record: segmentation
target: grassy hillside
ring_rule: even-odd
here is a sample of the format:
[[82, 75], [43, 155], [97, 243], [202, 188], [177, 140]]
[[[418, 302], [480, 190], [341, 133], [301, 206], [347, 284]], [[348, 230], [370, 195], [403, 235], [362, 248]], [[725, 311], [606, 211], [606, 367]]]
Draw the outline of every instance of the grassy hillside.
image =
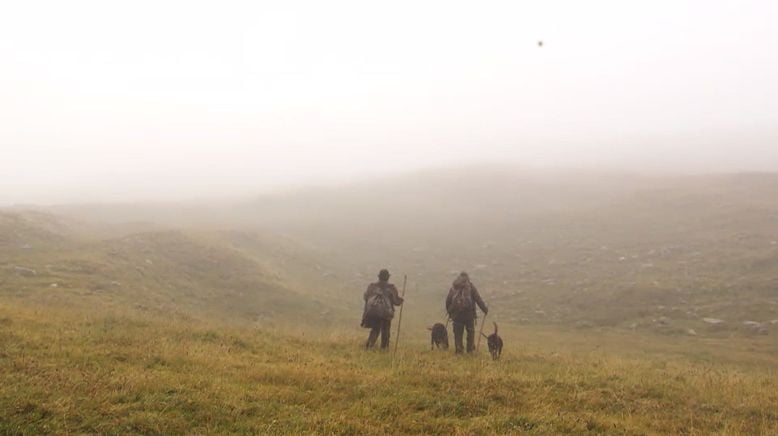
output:
[[[265, 265], [272, 265], [278, 275], [302, 290], [324, 288], [336, 307], [359, 312], [359, 294], [380, 268], [389, 267], [398, 283], [403, 273], [408, 275], [413, 303], [407, 307], [409, 322], [430, 323], [443, 319], [442, 301], [451, 281], [460, 270], [468, 270], [494, 309], [495, 320], [522, 324], [551, 324], [579, 328], [606, 326], [665, 334], [734, 335], [770, 334], [778, 317], [778, 174], [741, 174], [671, 177], [625, 175], [612, 173], [531, 171], [513, 167], [464, 167], [459, 169], [423, 172], [382, 180], [266, 196], [250, 201], [212, 204], [67, 206], [53, 209], [68, 216], [114, 223], [145, 221], [196, 232], [229, 230], [238, 232], [221, 234], [229, 245]], [[271, 235], [299, 248], [294, 267], [274, 262], [281, 258], [253, 239], [253, 234]], [[714, 325], [705, 318], [723, 321]]]
[[[74, 206], [0, 212], [0, 433], [201, 433], [210, 432], [387, 434], [569, 433], [776, 434], [778, 423], [778, 176], [769, 174], [666, 178], [560, 173], [516, 173], [515, 169], [465, 168], [226, 204]], [[498, 321], [507, 346], [502, 362], [491, 362], [484, 353], [468, 359], [429, 350], [426, 326], [445, 319], [442, 302], [452, 278], [467, 269], [491, 308], [488, 319]], [[358, 328], [362, 292], [381, 267], [389, 267], [396, 285], [409, 275], [399, 356], [361, 350], [367, 331]]]
[[[312, 293], [327, 306], [349, 313], [360, 312], [359, 295], [381, 267], [389, 267], [397, 283], [407, 273], [410, 284], [409, 322], [428, 324], [443, 319], [442, 301], [452, 278], [461, 270], [468, 270], [494, 309], [495, 320], [522, 324], [552, 324], [580, 328], [605, 326], [667, 334], [737, 335], [770, 334], [778, 315], [778, 175], [759, 173], [677, 177], [638, 176], [608, 173], [541, 172], [509, 167], [467, 167], [454, 170], [424, 172], [385, 180], [267, 196], [246, 203], [67, 206], [51, 210], [99, 226], [127, 228], [127, 223], [149, 222], [160, 228], [181, 229], [186, 237], [194, 235], [257, 263], [265, 272], [296, 292]], [[711, 324], [705, 318], [723, 321]]]
[[60, 247], [68, 240], [64, 235], [70, 233], [63, 220], [48, 214], [27, 211], [26, 213], [8, 213], [0, 212], [0, 261], [6, 261], [12, 257], [26, 252], [42, 252]]
[[[305, 320], [321, 323], [342, 313], [335, 304], [327, 303], [327, 292], [309, 292], [296, 281], [286, 278], [298, 271], [306, 271], [307, 265], [294, 263], [301, 255], [293, 255], [295, 246], [290, 243], [280, 243], [265, 253], [273, 262], [254, 256], [235, 248], [224, 234], [162, 230], [107, 236], [98, 230], [99, 237], [83, 238], [80, 233], [52, 232], [41, 225], [40, 221], [53, 225], [60, 222], [58, 217], [37, 213], [30, 219], [29, 214], [5, 213], [0, 216], [4, 225], [4, 247], [0, 261], [0, 296], [29, 303], [59, 306], [106, 308], [127, 308], [163, 315], [264, 323], [282, 319], [286, 322]], [[238, 238], [245, 243], [262, 239], [257, 235]], [[286, 252], [288, 260], [283, 271], [278, 267]]]
[[742, 322], [752, 321], [768, 325], [778, 314], [778, 174], [750, 174], [669, 178], [624, 176], [611, 174], [526, 174], [505, 169], [483, 170], [468, 167], [460, 171], [426, 174], [410, 180], [389, 181], [368, 186], [259, 201], [263, 210], [276, 210], [277, 217], [264, 213], [269, 227], [354, 254], [354, 267], [367, 277], [383, 263], [414, 275], [429, 306], [436, 307], [457, 270], [468, 270], [494, 304], [496, 317], [514, 322], [578, 326], [601, 325], [670, 333], [700, 332], [713, 333], [703, 318], [719, 318], [726, 322], [716, 326], [716, 332], [748, 333]]
[[[117, 313], [101, 314], [25, 308], [2, 303], [0, 309], [0, 433], [228, 433], [414, 434], [569, 433], [775, 434], [778, 430], [778, 379], [775, 349], [769, 354], [733, 348], [725, 342], [660, 343], [612, 334], [581, 336], [541, 330], [506, 330], [507, 346], [502, 360], [494, 363], [484, 355], [457, 358], [451, 353], [429, 351], [424, 332], [408, 330], [396, 360], [389, 354], [361, 350], [362, 337], [334, 332], [311, 334], [237, 328]], [[765, 346], [758, 339], [751, 347]]]

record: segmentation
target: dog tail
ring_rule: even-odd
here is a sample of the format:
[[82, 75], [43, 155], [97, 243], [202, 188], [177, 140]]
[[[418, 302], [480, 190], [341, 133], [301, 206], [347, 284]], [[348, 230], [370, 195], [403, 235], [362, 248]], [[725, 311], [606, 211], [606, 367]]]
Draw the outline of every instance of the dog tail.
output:
[[496, 322], [493, 322], [494, 326], [494, 334], [496, 335], [498, 332], [498, 327]]

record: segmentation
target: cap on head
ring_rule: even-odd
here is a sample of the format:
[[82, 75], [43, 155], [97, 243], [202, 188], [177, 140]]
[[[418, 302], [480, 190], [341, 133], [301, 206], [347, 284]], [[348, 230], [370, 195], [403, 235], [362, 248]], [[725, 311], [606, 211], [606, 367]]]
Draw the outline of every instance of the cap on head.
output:
[[386, 269], [381, 269], [378, 275], [379, 280], [384, 280], [384, 281], [389, 279], [390, 275], [389, 271]]

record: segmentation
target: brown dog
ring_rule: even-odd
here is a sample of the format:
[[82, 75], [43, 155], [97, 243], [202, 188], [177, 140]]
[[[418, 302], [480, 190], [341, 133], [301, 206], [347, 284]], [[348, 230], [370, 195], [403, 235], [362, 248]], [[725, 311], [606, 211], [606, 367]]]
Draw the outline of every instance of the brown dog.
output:
[[493, 360], [498, 360], [501, 354], [503, 346], [503, 342], [502, 338], [498, 334], [498, 327], [495, 321], [494, 324], [494, 333], [488, 336], [482, 333], [483, 336], [487, 338], [487, 344], [488, 348]]

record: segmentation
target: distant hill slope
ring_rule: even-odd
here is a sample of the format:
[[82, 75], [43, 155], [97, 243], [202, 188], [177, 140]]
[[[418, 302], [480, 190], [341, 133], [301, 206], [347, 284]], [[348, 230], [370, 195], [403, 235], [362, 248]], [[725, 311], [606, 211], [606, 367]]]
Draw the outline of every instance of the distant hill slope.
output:
[[[53, 215], [22, 213], [5, 213], [1, 214], [3, 250], [0, 260], [0, 296], [49, 304], [70, 306], [87, 305], [117, 307], [163, 314], [258, 322], [282, 319], [289, 322], [314, 319], [322, 322], [339, 314], [337, 308], [325, 302], [326, 296], [300, 293], [285, 282], [274, 266], [229, 245], [224, 234], [187, 232], [172, 230], [132, 233], [107, 239], [82, 237], [83, 227], [76, 233], [69, 233], [64, 225], [67, 221]], [[276, 253], [294, 249], [288, 244], [276, 248]], [[292, 262], [288, 263], [289, 270], [296, 270]], [[51, 231], [50, 227], [59, 228], [58, 232]]]
[[[217, 238], [239, 252], [269, 266], [305, 292], [321, 286], [330, 300], [358, 313], [360, 293], [381, 267], [389, 267], [398, 283], [406, 273], [409, 277], [408, 322], [430, 323], [444, 318], [442, 300], [456, 272], [467, 269], [492, 307], [494, 319], [519, 323], [549, 323], [583, 327], [602, 325], [674, 333], [727, 334], [731, 332], [758, 333], [778, 329], [769, 322], [778, 318], [778, 174], [758, 173], [694, 176], [638, 176], [630, 174], [526, 170], [521, 168], [476, 166], [411, 174], [387, 179], [259, 197], [251, 201], [177, 205], [72, 206], [55, 209], [58, 213], [82, 219], [98, 216], [105, 222], [146, 221], [193, 231], [232, 229]], [[283, 256], [252, 240], [252, 234], [271, 235], [304, 249], [305, 255], [285, 266]]]
[[68, 239], [64, 236], [71, 232], [63, 222], [48, 214], [37, 212], [16, 213], [0, 212], [0, 261], [8, 259], [12, 256], [33, 251], [37, 252], [52, 249], [62, 245]]
[[[384, 264], [412, 275], [426, 304], [417, 316], [430, 318], [429, 306], [437, 311], [453, 274], [460, 270], [469, 270], [495, 309], [494, 316], [515, 322], [556, 323], [581, 326], [610, 325], [675, 333], [729, 331], [764, 332], [778, 314], [778, 174], [741, 174], [681, 177], [642, 177], [616, 174], [574, 173], [532, 173], [503, 168], [464, 168], [458, 171], [433, 172], [397, 180], [262, 199], [242, 211], [263, 226], [338, 250], [366, 278]], [[703, 318], [721, 319], [726, 322], [712, 325]]]

